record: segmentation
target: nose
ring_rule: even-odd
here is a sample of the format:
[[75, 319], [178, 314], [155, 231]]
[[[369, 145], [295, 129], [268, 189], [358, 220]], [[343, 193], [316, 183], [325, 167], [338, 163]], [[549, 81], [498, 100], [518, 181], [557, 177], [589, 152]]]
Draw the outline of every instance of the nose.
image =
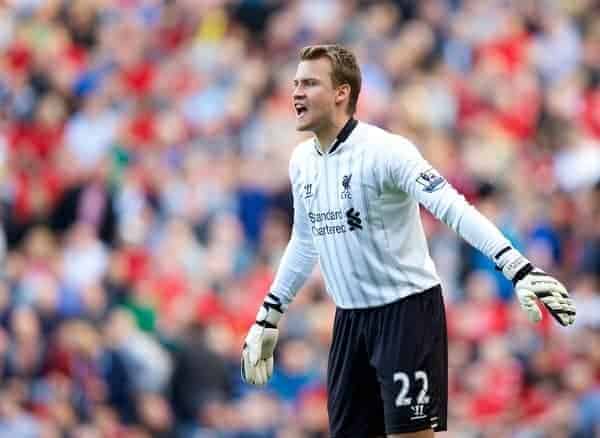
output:
[[299, 84], [293, 87], [293, 97], [294, 99], [303, 97], [305, 96], [304, 87], [301, 85], [303, 84]]

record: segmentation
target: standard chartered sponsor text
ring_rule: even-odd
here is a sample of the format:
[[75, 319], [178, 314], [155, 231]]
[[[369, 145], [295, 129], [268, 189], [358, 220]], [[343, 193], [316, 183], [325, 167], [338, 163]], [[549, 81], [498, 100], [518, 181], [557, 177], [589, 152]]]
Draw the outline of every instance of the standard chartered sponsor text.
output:
[[329, 211], [315, 212], [309, 212], [308, 215], [310, 221], [313, 225], [312, 230], [313, 235], [318, 236], [346, 233], [347, 229], [345, 223], [331, 224], [325, 222], [338, 221], [344, 221], [344, 216], [342, 210], [327, 210]]

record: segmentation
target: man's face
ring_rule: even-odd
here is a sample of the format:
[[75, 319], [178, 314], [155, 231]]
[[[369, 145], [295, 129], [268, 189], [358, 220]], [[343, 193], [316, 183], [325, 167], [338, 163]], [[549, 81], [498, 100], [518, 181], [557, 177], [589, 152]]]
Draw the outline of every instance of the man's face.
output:
[[304, 60], [299, 63], [294, 80], [293, 101], [296, 117], [296, 127], [298, 131], [317, 131], [319, 128], [333, 119], [337, 92], [333, 85], [331, 78], [332, 67], [330, 62], [326, 57], [313, 60]]

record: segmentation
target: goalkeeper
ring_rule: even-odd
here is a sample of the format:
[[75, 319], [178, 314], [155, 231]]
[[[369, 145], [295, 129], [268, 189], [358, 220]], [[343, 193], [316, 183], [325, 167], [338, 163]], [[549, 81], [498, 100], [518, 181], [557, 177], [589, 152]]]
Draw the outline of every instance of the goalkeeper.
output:
[[290, 174], [294, 203], [294, 224], [292, 234], [273, 283], [246, 338], [242, 353], [241, 376], [247, 383], [261, 385], [268, 381], [273, 371], [273, 354], [277, 341], [279, 320], [318, 260], [327, 290], [337, 306], [329, 358], [327, 383], [330, 430], [331, 437], [432, 437], [435, 431], [446, 430], [447, 398], [447, 333], [440, 281], [429, 253], [419, 213], [420, 204], [472, 245], [488, 256], [514, 285], [518, 300], [532, 322], [539, 322], [542, 317], [540, 306], [544, 306], [560, 325], [567, 326], [575, 321], [575, 307], [563, 285], [553, 277], [536, 268], [510, 244], [494, 225], [469, 204], [422, 156], [410, 141], [354, 118], [361, 85], [361, 74], [354, 55], [336, 44], [303, 48], [295, 77], [292, 95], [298, 130], [312, 132], [314, 136], [296, 147], [290, 161]]

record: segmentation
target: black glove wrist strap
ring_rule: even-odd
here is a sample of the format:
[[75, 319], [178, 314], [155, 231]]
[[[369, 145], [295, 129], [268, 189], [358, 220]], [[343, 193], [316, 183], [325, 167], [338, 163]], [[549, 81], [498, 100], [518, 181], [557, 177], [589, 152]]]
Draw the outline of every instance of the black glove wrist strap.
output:
[[280, 298], [273, 294], [274, 293], [269, 293], [266, 297], [257, 315], [256, 324], [262, 327], [269, 328], [277, 328], [277, 324], [279, 320], [284, 312], [283, 306]]
[[520, 269], [515, 275], [512, 280], [514, 286], [515, 285], [516, 285], [518, 281], [522, 280], [522, 279], [534, 270], [534, 266], [530, 263], [528, 263]]

